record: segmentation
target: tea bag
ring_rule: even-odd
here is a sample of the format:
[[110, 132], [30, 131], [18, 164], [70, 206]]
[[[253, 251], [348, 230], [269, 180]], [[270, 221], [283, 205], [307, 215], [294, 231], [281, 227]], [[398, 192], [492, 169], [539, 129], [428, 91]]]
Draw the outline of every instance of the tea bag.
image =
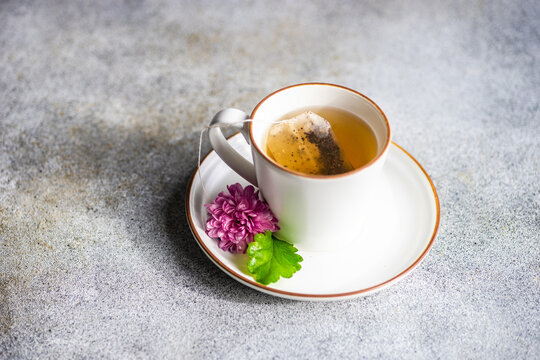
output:
[[290, 119], [279, 121], [270, 127], [267, 142], [267, 150], [274, 159], [283, 166], [292, 170], [308, 174], [325, 175], [339, 174], [353, 169], [352, 165], [346, 160], [328, 121], [320, 116], [310, 111], [306, 111]]

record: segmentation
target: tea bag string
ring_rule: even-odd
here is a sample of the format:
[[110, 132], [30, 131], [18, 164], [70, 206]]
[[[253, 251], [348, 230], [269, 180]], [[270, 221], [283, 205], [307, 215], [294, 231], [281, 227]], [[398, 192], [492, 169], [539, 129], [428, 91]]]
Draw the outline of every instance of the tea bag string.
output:
[[208, 196], [208, 192], [206, 189], [202, 175], [201, 161], [202, 145], [203, 138], [204, 134], [208, 132], [212, 128], [218, 128], [222, 129], [233, 128], [238, 129], [240, 125], [250, 122], [252, 122], [252, 119], [247, 119], [238, 122], [228, 123], [219, 123], [205, 126], [201, 129], [199, 138], [198, 153], [198, 163], [197, 170], [200, 183], [203, 190], [204, 197], [207, 198]]
[[[208, 197], [208, 193], [204, 184], [202, 173], [201, 163], [202, 143], [204, 134], [208, 132], [212, 128], [219, 128], [223, 129], [232, 128], [238, 129], [242, 124], [249, 123], [253, 121], [252, 119], [246, 119], [241, 121], [228, 123], [219, 123], [205, 126], [201, 129], [199, 138], [197, 170], [200, 183], [203, 190], [204, 197], [206, 198]], [[270, 122], [270, 124], [275, 124], [288, 121], [285, 119], [280, 120], [275, 120]]]

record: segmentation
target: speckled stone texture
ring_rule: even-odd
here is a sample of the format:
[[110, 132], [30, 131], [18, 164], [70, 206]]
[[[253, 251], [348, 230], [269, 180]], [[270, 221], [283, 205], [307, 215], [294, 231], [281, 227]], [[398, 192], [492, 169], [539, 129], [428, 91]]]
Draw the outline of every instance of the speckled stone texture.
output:
[[[260, 359], [366, 358], [433, 359], [437, 358], [532, 359], [540, 357], [540, 2], [539, 1], [378, 1], [374, 2], [290, 1], [227, 2], [223, 1], [4, 1], [0, 3], [0, 359], [127, 358]], [[389, 116], [396, 142], [413, 154], [432, 176], [441, 200], [441, 226], [436, 242], [424, 262], [404, 280], [372, 296], [351, 301], [328, 303], [293, 302], [258, 293], [234, 281], [214, 266], [197, 247], [186, 222], [184, 201], [187, 182], [196, 165], [199, 131], [220, 108], [232, 106], [249, 111], [266, 94], [286, 85], [309, 81], [335, 82], [358, 90], [373, 98]]]

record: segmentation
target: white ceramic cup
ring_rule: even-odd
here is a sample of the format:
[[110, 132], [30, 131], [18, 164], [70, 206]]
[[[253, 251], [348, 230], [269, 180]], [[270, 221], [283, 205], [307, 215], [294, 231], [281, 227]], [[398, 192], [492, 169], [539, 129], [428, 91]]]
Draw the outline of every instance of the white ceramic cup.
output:
[[[237, 127], [251, 147], [253, 163], [245, 159], [230, 146], [219, 128], [214, 127], [209, 130], [209, 137], [213, 148], [226, 164], [245, 179], [259, 188], [262, 195], [268, 203], [279, 222], [280, 230], [276, 236], [294, 244], [302, 251], [329, 251], [342, 249], [352, 241], [357, 241], [363, 221], [367, 218], [371, 204], [379, 173], [384, 164], [391, 140], [390, 126], [384, 113], [372, 100], [353, 90], [337, 85], [321, 83], [308, 83], [289, 86], [266, 96], [254, 109], [250, 116], [238, 109], [225, 109], [216, 114], [211, 124], [223, 123], [236, 124], [251, 117], [252, 121]], [[314, 107], [320, 108], [325, 106], [343, 109], [360, 117], [372, 128], [377, 140], [377, 155], [368, 164], [347, 173], [327, 176], [301, 174], [282, 167], [270, 158], [264, 151], [267, 134], [272, 122], [293, 111]]]

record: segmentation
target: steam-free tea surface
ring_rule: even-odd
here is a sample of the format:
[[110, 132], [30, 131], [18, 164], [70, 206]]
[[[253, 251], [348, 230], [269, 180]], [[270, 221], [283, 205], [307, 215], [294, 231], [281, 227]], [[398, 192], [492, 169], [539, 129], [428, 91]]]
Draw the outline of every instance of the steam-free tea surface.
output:
[[267, 137], [266, 148], [267, 154], [280, 165], [291, 170], [306, 174], [317, 175], [331, 175], [343, 173], [361, 167], [369, 162], [377, 155], [377, 143], [374, 133], [366, 122], [352, 113], [341, 109], [329, 107], [312, 107], [288, 113], [271, 126]]

